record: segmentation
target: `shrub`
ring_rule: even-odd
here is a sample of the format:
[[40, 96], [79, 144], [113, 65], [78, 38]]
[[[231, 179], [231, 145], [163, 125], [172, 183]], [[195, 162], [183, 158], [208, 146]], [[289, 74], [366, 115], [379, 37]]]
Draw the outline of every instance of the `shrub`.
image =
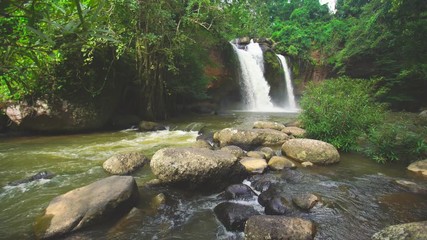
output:
[[390, 161], [395, 161], [400, 160], [409, 162], [419, 160], [425, 158], [427, 153], [427, 146], [422, 133], [417, 133], [411, 130], [405, 123], [400, 122], [398, 123], [391, 123], [383, 124], [371, 129], [367, 138], [367, 146], [362, 149], [363, 152], [376, 161], [380, 163], [384, 163]]
[[320, 83], [312, 83], [308, 85], [302, 97], [300, 104], [303, 110], [300, 119], [306, 130], [309, 137], [328, 142], [343, 151], [347, 151], [356, 149], [357, 140], [362, 134], [367, 133], [370, 128], [376, 124], [382, 121], [385, 112], [383, 106], [374, 101], [371, 94], [372, 92], [374, 81], [366, 80], [351, 79], [346, 77], [342, 77], [335, 79], [327, 80]]

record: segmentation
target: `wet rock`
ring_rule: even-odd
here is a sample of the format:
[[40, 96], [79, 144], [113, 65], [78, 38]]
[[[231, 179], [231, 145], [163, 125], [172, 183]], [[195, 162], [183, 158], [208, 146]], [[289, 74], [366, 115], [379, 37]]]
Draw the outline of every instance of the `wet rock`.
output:
[[314, 224], [310, 221], [299, 218], [280, 216], [275, 216], [264, 215], [260, 216], [254, 216], [248, 219], [245, 225], [245, 229], [244, 231], [246, 240], [274, 239], [289, 239], [302, 240], [313, 239], [315, 234], [315, 228]]
[[315, 164], [312, 163], [307, 161], [308, 162], [303, 162], [300, 164], [304, 167], [311, 167]]
[[427, 176], [427, 159], [419, 161], [412, 163], [406, 168], [410, 171], [417, 173], [421, 173], [422, 175]]
[[313, 175], [309, 175], [302, 172], [297, 169], [293, 170], [294, 169], [286, 169], [286, 168], [282, 170], [281, 174], [281, 178], [287, 182], [290, 183], [299, 183], [307, 181], [313, 178], [314, 177]]
[[17, 186], [17, 185], [30, 182], [42, 179], [50, 179], [54, 177], [56, 175], [48, 171], [41, 171], [27, 178], [15, 181], [8, 183], [8, 185], [13, 186]]
[[153, 131], [166, 130], [166, 127], [163, 125], [159, 123], [147, 121], [140, 121], [138, 125], [138, 129], [143, 132], [149, 131]]
[[198, 139], [193, 145], [194, 148], [200, 148], [213, 149], [213, 147], [208, 141], [200, 139]]
[[396, 183], [401, 186], [407, 189], [411, 192], [416, 193], [427, 194], [427, 187], [421, 186], [417, 184], [414, 182], [403, 180], [395, 180]]
[[259, 149], [259, 151], [264, 153], [265, 157], [265, 158], [268, 162], [272, 157], [276, 155], [275, 151], [272, 148], [268, 147], [263, 147]]
[[272, 199], [279, 197], [281, 197], [281, 193], [276, 187], [272, 186], [270, 186], [267, 190], [263, 191], [258, 197], [258, 202], [261, 206], [265, 207]]
[[263, 192], [270, 188], [271, 185], [280, 181], [280, 177], [270, 174], [264, 174], [262, 175], [256, 175], [252, 176], [249, 180], [251, 182], [251, 186], [256, 190], [262, 192]]
[[175, 185], [180, 187], [192, 189], [207, 189], [211, 187], [220, 188], [225, 184], [235, 181], [241, 180], [243, 171], [241, 166], [238, 162], [238, 158], [226, 151], [218, 150], [216, 151], [203, 148], [185, 148], [165, 148], [157, 151], [152, 158], [150, 164], [152, 171], [161, 182]]
[[256, 121], [254, 124], [253, 128], [260, 129], [271, 129], [280, 131], [285, 128], [285, 125], [284, 125], [280, 123], [268, 121]]
[[229, 186], [225, 189], [224, 194], [225, 198], [229, 200], [234, 199], [250, 199], [257, 195], [250, 187], [244, 184], [234, 184]]
[[53, 199], [49, 204], [45, 211], [44, 215], [37, 220], [35, 226], [35, 233], [38, 238], [50, 238], [59, 236], [68, 233], [73, 232], [100, 221], [108, 219], [112, 217], [126, 213], [134, 206], [139, 196], [138, 189], [135, 180], [130, 176], [111, 176], [88, 185], [68, 192]]
[[240, 164], [245, 168], [248, 173], [255, 174], [259, 174], [264, 172], [264, 171], [267, 167], [268, 166], [266, 160], [261, 158], [255, 158], [245, 157], [240, 160]]
[[117, 154], [111, 157], [103, 163], [103, 168], [108, 172], [112, 174], [121, 175], [129, 174], [133, 172], [139, 168], [143, 167], [144, 165], [148, 160], [143, 154], [136, 152], [131, 152], [129, 153], [123, 153]]
[[309, 210], [315, 206], [315, 205], [319, 200], [319, 199], [316, 195], [308, 193], [303, 193], [305, 194], [299, 194], [295, 196], [293, 196], [292, 200], [295, 205], [304, 210]]
[[285, 168], [296, 168], [296, 166], [291, 160], [286, 157], [275, 156], [273, 157], [272, 157], [268, 163], [269, 168], [273, 170], [282, 170]]
[[266, 157], [264, 153], [259, 151], [250, 151], [246, 154], [248, 157], [261, 159], [266, 159]]
[[298, 138], [303, 138], [306, 134], [306, 130], [303, 129], [298, 127], [286, 127], [281, 130], [281, 131], [289, 135], [291, 135]]
[[389, 226], [374, 234], [371, 239], [374, 240], [395, 239], [396, 240], [416, 240], [427, 239], [427, 221], [423, 221], [421, 222], [417, 222], [401, 224]]
[[259, 146], [269, 146], [280, 145], [290, 138], [288, 135], [282, 132], [276, 130], [268, 129], [260, 129], [240, 130], [236, 129], [226, 128], [214, 134], [214, 141], [218, 142], [221, 147], [228, 145], [235, 145], [247, 150], [252, 149]]
[[138, 116], [132, 115], [117, 115], [112, 118], [111, 124], [113, 128], [118, 129], [127, 129], [132, 128], [138, 126], [139, 121], [140, 123], [140, 119]]
[[265, 207], [265, 214], [270, 215], [284, 215], [289, 213], [292, 212], [292, 208], [289, 202], [286, 198], [282, 196], [277, 196], [279, 197], [274, 197], [266, 202]]
[[246, 220], [251, 217], [259, 214], [252, 206], [235, 203], [229, 202], [223, 202], [216, 206], [214, 209], [215, 214], [218, 219], [224, 226], [228, 231], [243, 231], [245, 224]]
[[291, 139], [282, 144], [282, 153], [287, 156], [297, 161], [302, 162], [310, 162], [314, 164], [321, 164], [323, 165], [335, 163], [340, 161], [340, 156], [336, 148], [332, 145], [328, 143], [322, 141], [310, 139]]
[[162, 207], [166, 202], [166, 198], [165, 194], [161, 193], [160, 193], [153, 197], [153, 198], [150, 203], [151, 208], [154, 209], [158, 209]]
[[236, 157], [239, 158], [243, 157], [245, 154], [244, 149], [243, 151], [240, 147], [236, 146], [231, 145], [227, 146], [221, 148], [222, 151], [226, 151], [230, 153]]

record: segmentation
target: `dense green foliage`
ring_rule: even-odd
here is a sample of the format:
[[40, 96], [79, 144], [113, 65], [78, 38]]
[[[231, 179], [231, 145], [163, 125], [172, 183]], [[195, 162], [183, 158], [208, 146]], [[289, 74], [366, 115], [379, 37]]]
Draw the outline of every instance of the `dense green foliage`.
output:
[[301, 100], [301, 106], [303, 110], [300, 118], [304, 127], [307, 131], [309, 137], [325, 141], [330, 143], [339, 149], [347, 151], [356, 149], [358, 138], [368, 131], [382, 120], [384, 111], [381, 105], [374, 102], [371, 92], [373, 81], [361, 80], [345, 78], [339, 78], [325, 81], [319, 84], [313, 83], [308, 86]]

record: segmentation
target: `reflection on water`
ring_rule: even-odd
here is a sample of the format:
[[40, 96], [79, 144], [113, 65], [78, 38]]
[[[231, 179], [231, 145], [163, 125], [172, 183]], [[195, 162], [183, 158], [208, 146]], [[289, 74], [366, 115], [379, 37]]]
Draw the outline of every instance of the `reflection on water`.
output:
[[[251, 128], [253, 123], [258, 120], [270, 120], [285, 123], [295, 118], [296, 114], [231, 112], [215, 116], [190, 116], [168, 122], [170, 130], [155, 132], [143, 133], [130, 130], [91, 134], [81, 134], [64, 136], [22, 137], [10, 139], [0, 139], [0, 239], [33, 239], [32, 224], [36, 216], [40, 215], [52, 198], [75, 188], [80, 187], [107, 176], [101, 166], [107, 158], [118, 152], [139, 151], [150, 157], [160, 148], [171, 146], [188, 146], [194, 143], [198, 131], [213, 131], [228, 127]], [[296, 212], [295, 215], [312, 220], [316, 223], [318, 231], [315, 239], [368, 239], [376, 231], [391, 224], [415, 221], [426, 220], [427, 212], [427, 199], [426, 195], [412, 193], [393, 182], [397, 179], [403, 179], [415, 182], [422, 186], [426, 186], [426, 180], [408, 173], [403, 165], [380, 165], [357, 154], [342, 154], [342, 160], [339, 164], [327, 167], [299, 168], [290, 174], [283, 172], [269, 173], [277, 179], [273, 186], [290, 196], [302, 192], [310, 192], [319, 195], [323, 201], [309, 212]], [[134, 173], [142, 197], [139, 204], [130, 216], [117, 223], [91, 229], [73, 235], [69, 239], [238, 239], [244, 239], [243, 235], [226, 231], [216, 219], [212, 209], [223, 200], [216, 194], [205, 196], [169, 189], [152, 189], [144, 187], [145, 183], [154, 178], [148, 166]], [[39, 180], [14, 186], [7, 186], [7, 182], [23, 179], [45, 169], [56, 174], [55, 178]], [[157, 210], [153, 210], [149, 203], [152, 197], [162, 192], [166, 195], [167, 204]], [[254, 199], [244, 203], [253, 205], [262, 213], [262, 208]]]

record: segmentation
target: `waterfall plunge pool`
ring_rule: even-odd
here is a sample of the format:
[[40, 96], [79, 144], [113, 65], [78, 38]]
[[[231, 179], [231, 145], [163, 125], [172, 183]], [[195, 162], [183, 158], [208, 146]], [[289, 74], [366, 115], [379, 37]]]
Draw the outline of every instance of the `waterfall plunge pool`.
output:
[[[228, 127], [250, 128], [255, 120], [266, 120], [287, 122], [295, 118], [297, 114], [276, 113], [230, 112], [214, 116], [189, 116], [168, 122], [170, 129], [166, 131], [144, 133], [133, 131], [124, 131], [58, 136], [35, 136], [0, 139], [0, 230], [0, 239], [34, 239], [32, 222], [39, 216], [54, 197], [108, 176], [101, 167], [103, 161], [115, 153], [130, 151], [139, 151], [150, 157], [160, 148], [172, 146], [188, 146], [194, 143], [198, 131], [202, 129], [217, 130]], [[297, 216], [313, 220], [317, 227], [316, 239], [369, 239], [373, 233], [389, 225], [408, 222], [426, 220], [427, 212], [427, 199], [426, 195], [412, 193], [394, 183], [397, 179], [409, 180], [425, 186], [426, 180], [406, 171], [402, 164], [382, 165], [356, 154], [341, 154], [341, 163], [327, 167], [297, 168], [299, 181], [289, 182], [283, 172], [270, 172], [266, 174], [279, 179], [277, 186], [286, 193], [310, 192], [319, 195], [323, 201], [309, 212], [302, 212]], [[205, 195], [168, 188], [156, 189], [148, 189], [143, 185], [154, 177], [147, 165], [133, 174], [140, 189], [141, 199], [137, 207], [139, 211], [128, 217], [81, 231], [63, 238], [66, 239], [244, 239], [243, 234], [227, 232], [214, 215], [213, 208], [222, 201], [217, 194]], [[45, 169], [57, 175], [52, 179], [36, 181], [15, 186], [6, 186], [9, 182], [25, 178]], [[159, 193], [164, 193], [166, 197], [166, 205], [156, 212], [151, 205], [151, 198]], [[253, 205], [262, 212], [262, 208], [255, 199], [244, 202]]]

